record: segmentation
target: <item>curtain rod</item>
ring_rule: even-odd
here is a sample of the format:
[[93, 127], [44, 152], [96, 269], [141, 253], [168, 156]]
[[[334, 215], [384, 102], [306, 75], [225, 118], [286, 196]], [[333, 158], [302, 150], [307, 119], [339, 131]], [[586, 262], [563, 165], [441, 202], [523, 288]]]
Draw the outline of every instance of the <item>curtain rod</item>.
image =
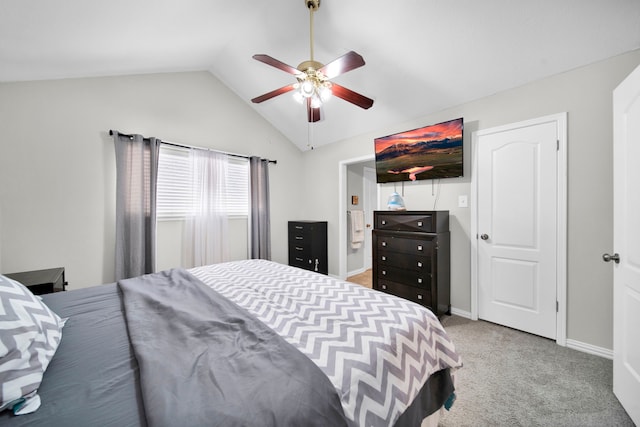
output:
[[[225, 152], [208, 148], [194, 146], [173, 142], [161, 140], [161, 143], [164, 144], [177, 147], [191, 149], [213, 151], [217, 152], [231, 156], [236, 157], [248, 159], [250, 158], [250, 156], [233, 153]], [[266, 161], [270, 163], [277, 164], [277, 160], [262, 159], [260, 160]], [[132, 137], [134, 135], [130, 134], [122, 133], [118, 131], [118, 134], [128, 137]], [[114, 131], [109, 129], [109, 135], [113, 135]]]

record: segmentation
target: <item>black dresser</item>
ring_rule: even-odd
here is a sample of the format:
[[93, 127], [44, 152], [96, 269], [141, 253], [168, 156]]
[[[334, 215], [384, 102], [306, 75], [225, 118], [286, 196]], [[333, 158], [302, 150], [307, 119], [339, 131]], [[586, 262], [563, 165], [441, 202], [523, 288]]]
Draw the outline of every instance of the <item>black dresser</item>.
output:
[[420, 304], [430, 309], [438, 316], [450, 313], [450, 248], [449, 215], [448, 211], [374, 211], [373, 248], [373, 288], [382, 291], [402, 297]]
[[327, 235], [327, 221], [288, 221], [289, 265], [317, 272], [324, 274], [328, 274]]

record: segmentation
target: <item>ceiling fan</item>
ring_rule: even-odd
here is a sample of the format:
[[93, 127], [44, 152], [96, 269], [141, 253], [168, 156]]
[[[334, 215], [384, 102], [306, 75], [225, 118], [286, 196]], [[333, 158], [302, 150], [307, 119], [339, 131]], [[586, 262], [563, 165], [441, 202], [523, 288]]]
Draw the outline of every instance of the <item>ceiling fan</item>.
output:
[[332, 95], [365, 109], [370, 108], [373, 104], [373, 100], [329, 80], [366, 64], [362, 56], [353, 51], [347, 53], [325, 65], [313, 59], [313, 14], [320, 6], [321, 0], [303, 0], [310, 12], [310, 59], [301, 63], [295, 68], [265, 54], [256, 54], [252, 58], [296, 76], [297, 82], [272, 91], [252, 99], [252, 103], [260, 103], [282, 94], [294, 91], [294, 96], [301, 102], [306, 102], [308, 122], [316, 122], [321, 119], [320, 106]]

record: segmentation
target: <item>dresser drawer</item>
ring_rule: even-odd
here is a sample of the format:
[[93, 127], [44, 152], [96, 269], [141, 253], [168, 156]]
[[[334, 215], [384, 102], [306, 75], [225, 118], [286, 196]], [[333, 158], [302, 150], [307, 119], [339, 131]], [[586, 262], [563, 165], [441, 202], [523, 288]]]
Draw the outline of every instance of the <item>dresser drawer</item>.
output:
[[406, 285], [385, 280], [379, 280], [376, 289], [388, 293], [404, 298], [422, 305], [433, 310], [434, 309], [432, 296], [429, 290]]
[[378, 275], [376, 275], [378, 282], [386, 280], [422, 288], [431, 288], [432, 274], [427, 271], [417, 271], [388, 266], [378, 266], [376, 271]]
[[376, 261], [378, 266], [387, 267], [391, 266], [403, 269], [427, 272], [432, 271], [431, 261], [431, 257], [420, 255], [410, 255], [398, 252], [378, 251]]
[[313, 264], [313, 260], [308, 257], [299, 256], [290, 254], [289, 259], [289, 265], [305, 269], [312, 270]]
[[432, 225], [433, 221], [432, 216], [428, 214], [424, 215], [388, 215], [380, 214], [376, 216], [375, 229], [385, 230], [404, 231], [433, 232]]
[[434, 242], [438, 240], [436, 235], [416, 235], [415, 233], [385, 232], [374, 230], [376, 238], [376, 249], [379, 251], [401, 252], [406, 254], [430, 256], [433, 252]]
[[288, 230], [290, 235], [306, 236], [308, 237], [319, 230], [323, 227], [317, 223], [309, 222], [288, 222]]
[[402, 212], [374, 211], [374, 219], [375, 229], [398, 231], [425, 232], [429, 233], [444, 232], [449, 231], [449, 218], [448, 211], [410, 211]]

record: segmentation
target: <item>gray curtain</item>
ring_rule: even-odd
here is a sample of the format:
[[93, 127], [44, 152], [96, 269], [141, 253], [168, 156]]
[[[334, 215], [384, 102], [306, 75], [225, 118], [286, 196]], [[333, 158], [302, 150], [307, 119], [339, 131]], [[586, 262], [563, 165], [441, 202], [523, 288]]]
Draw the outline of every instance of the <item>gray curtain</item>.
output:
[[156, 198], [158, 159], [160, 145], [161, 141], [155, 138], [145, 138], [140, 135], [124, 135], [113, 131], [116, 159], [117, 176], [116, 193], [116, 240], [115, 279], [118, 280], [155, 272], [156, 233]]
[[269, 187], [269, 162], [260, 158], [252, 155], [249, 160], [250, 164], [251, 228], [251, 258], [271, 260], [270, 218]]

